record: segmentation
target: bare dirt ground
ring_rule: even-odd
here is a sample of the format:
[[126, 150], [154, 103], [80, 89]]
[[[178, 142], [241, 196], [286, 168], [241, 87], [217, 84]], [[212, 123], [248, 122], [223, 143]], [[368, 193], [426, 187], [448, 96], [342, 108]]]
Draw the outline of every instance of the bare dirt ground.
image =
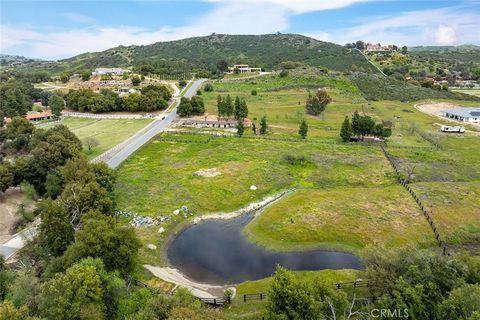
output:
[[4, 194], [0, 196], [0, 243], [3, 243], [7, 241], [12, 237], [15, 232], [12, 230], [15, 223], [17, 221], [21, 218], [16, 215], [16, 213], [19, 204], [22, 203], [25, 198], [25, 194], [21, 190], [17, 188], [11, 188], [4, 193]]
[[[148, 265], [144, 265], [144, 267], [157, 277], [165, 281], [173, 283], [179, 286], [184, 287], [190, 290], [194, 296], [201, 298], [210, 298], [219, 297], [223, 296], [225, 290], [229, 288], [228, 286], [219, 286], [207, 284], [199, 283], [191, 280], [187, 278], [178, 270], [174, 268], [162, 267]], [[235, 288], [230, 288], [235, 292]]]
[[443, 115], [441, 113], [442, 110], [457, 108], [459, 108], [462, 106], [451, 103], [446, 103], [443, 102], [439, 103], [430, 103], [420, 104], [413, 106], [416, 108], [420, 111], [431, 115], [439, 116]]
[[212, 168], [208, 169], [201, 169], [195, 172], [194, 175], [199, 176], [206, 177], [208, 178], [217, 176], [223, 174], [216, 168]]

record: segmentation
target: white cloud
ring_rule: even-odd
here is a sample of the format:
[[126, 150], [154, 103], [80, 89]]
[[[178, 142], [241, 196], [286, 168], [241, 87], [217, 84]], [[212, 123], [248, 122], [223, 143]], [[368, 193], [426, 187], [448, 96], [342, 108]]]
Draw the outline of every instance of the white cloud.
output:
[[[444, 8], [440, 9], [405, 12], [392, 17], [379, 17], [361, 21], [353, 27], [341, 29], [337, 31], [331, 32], [326, 35], [327, 39], [332, 39], [337, 43], [344, 43], [362, 40], [369, 42], [393, 43], [401, 45], [449, 45], [463, 43], [479, 43], [480, 18], [480, 14], [473, 11], [469, 11], [459, 8]], [[324, 39], [320, 37], [317, 39]]]
[[440, 45], [453, 45], [457, 43], [457, 35], [454, 27], [450, 26], [443, 25], [439, 25], [436, 32], [434, 34], [434, 38], [436, 43]]
[[72, 21], [80, 23], [95, 23], [96, 21], [97, 20], [93, 18], [82, 14], [76, 13], [68, 12], [63, 14], [65, 17]]

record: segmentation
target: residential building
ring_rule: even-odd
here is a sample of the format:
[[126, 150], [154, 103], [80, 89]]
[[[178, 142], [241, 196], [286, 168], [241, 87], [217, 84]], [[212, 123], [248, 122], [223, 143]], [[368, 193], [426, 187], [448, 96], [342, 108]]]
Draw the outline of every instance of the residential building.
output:
[[463, 108], [458, 108], [445, 110], [441, 111], [444, 116], [450, 119], [452, 119], [463, 122], [474, 123], [480, 123], [480, 107], [465, 107]]
[[127, 70], [125, 70], [121, 68], [96, 68], [94, 72], [92, 72], [92, 75], [121, 75], [125, 72], [130, 72]]
[[240, 73], [257, 72], [261, 72], [262, 71], [261, 68], [248, 67], [250, 66], [246, 64], [237, 64], [232, 67], [230, 67], [228, 68], [230, 73], [237, 72], [237, 71]]

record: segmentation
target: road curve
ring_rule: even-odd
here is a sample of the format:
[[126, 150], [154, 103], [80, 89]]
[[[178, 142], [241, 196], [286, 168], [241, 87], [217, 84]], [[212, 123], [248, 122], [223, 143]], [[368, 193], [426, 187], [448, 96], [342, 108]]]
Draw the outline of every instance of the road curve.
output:
[[[117, 167], [132, 154], [142, 146], [169, 126], [177, 116], [177, 107], [180, 101], [180, 97], [175, 97], [175, 106], [169, 114], [163, 119], [157, 119], [151, 124], [149, 126], [147, 130], [142, 130], [131, 138], [116, 151], [105, 163], [111, 168], [115, 168]], [[190, 86], [185, 89], [186, 90], [183, 96], [189, 98], [193, 97], [207, 79], [199, 79], [194, 81]]]

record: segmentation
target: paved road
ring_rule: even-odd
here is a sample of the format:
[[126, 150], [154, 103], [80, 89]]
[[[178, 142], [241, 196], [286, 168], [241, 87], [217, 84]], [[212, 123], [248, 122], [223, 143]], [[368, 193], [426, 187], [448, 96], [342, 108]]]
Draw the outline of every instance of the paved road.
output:
[[[106, 160], [107, 165], [111, 168], [115, 168], [143, 145], [155, 136], [167, 128], [177, 116], [176, 112], [178, 104], [180, 100], [180, 96], [175, 97], [174, 107], [164, 120], [158, 119], [126, 141], [115, 147], [112, 153], [107, 155]], [[3, 255], [7, 259], [14, 255], [19, 250], [25, 246], [26, 242], [34, 237], [37, 231], [36, 228], [39, 222], [33, 226], [24, 230], [17, 234], [4, 244], [0, 244], [0, 255]], [[207, 79], [200, 79], [193, 82], [186, 90], [183, 96], [191, 98], [193, 97]]]
[[[126, 159], [143, 145], [155, 136], [167, 128], [177, 116], [177, 107], [181, 97], [176, 97], [175, 106], [165, 119], [158, 119], [148, 126], [147, 130], [143, 130], [133, 137], [126, 143], [119, 148], [116, 152], [105, 161], [110, 168], [116, 168]], [[183, 96], [189, 98], [193, 97], [207, 79], [200, 79], [194, 81], [186, 90]]]

